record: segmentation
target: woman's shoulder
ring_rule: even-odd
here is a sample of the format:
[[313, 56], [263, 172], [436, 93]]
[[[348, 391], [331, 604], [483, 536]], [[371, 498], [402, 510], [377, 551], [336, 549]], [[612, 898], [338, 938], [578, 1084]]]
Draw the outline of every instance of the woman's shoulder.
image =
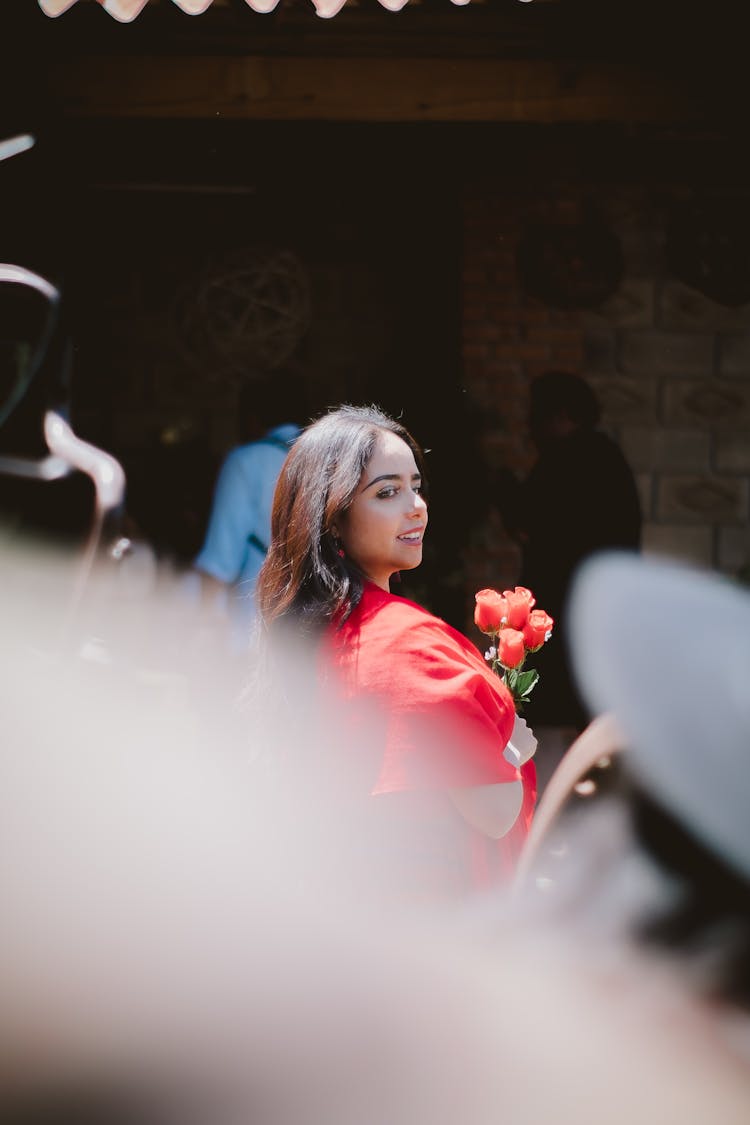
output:
[[446, 622], [415, 602], [403, 597], [386, 592], [367, 584], [357, 610], [350, 616], [351, 628], [369, 641], [378, 638], [394, 646], [416, 649], [436, 644], [457, 650], [477, 652], [476, 648], [468, 639]]
[[361, 624], [370, 623], [376, 621], [381, 624], [386, 623], [394, 627], [438, 626], [448, 626], [422, 606], [406, 598], [382, 590], [373, 584], [367, 583], [363, 590], [360, 602], [351, 616], [351, 620]]

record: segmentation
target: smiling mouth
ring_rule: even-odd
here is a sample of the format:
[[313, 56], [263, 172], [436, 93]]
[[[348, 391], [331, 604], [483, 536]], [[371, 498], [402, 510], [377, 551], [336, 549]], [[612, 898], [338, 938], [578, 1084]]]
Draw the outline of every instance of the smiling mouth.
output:
[[423, 529], [419, 529], [421, 530], [403, 534], [397, 537], [399, 541], [409, 544], [416, 545], [421, 543], [423, 535]]

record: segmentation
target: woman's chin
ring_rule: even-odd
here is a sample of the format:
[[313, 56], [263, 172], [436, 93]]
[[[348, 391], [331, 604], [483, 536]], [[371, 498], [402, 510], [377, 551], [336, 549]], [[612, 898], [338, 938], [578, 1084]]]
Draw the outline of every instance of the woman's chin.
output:
[[399, 562], [398, 570], [409, 570], [417, 568], [422, 563], [422, 554], [421, 549], [418, 553], [415, 549], [411, 557], [407, 556], [404, 560]]

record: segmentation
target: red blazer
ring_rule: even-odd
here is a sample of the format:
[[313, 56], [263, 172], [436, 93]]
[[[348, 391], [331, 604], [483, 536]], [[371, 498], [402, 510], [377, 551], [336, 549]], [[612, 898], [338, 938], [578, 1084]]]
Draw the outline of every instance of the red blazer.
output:
[[[376, 809], [389, 824], [389, 842], [403, 844], [410, 857], [421, 857], [412, 874], [427, 895], [459, 893], [501, 882], [510, 874], [529, 827], [536, 795], [535, 768], [530, 762], [519, 771], [502, 756], [513, 727], [514, 707], [507, 689], [489, 669], [474, 645], [458, 631], [412, 602], [383, 591], [368, 582], [359, 605], [344, 623], [331, 626], [321, 648], [321, 675], [330, 690], [350, 749], [362, 749], [367, 763], [362, 781], [371, 796], [378, 798]], [[514, 829], [499, 841], [489, 840], [463, 821], [447, 795], [447, 790], [519, 780], [524, 780], [524, 806]], [[411, 870], [392, 849], [402, 874]]]

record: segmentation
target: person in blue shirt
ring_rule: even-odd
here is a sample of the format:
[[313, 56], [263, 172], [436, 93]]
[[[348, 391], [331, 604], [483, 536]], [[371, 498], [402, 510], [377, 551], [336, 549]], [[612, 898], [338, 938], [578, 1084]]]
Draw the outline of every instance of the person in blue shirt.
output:
[[298, 380], [288, 374], [276, 373], [275, 377], [246, 383], [240, 395], [240, 408], [245, 430], [254, 438], [230, 450], [222, 464], [217, 479], [204, 543], [194, 562], [194, 567], [200, 573], [203, 606], [220, 616], [228, 615], [233, 646], [243, 650], [249, 643], [255, 619], [254, 593], [257, 577], [265, 557], [270, 538], [272, 502], [277, 479], [286, 455], [301, 431], [295, 419], [304, 419], [305, 409]]

